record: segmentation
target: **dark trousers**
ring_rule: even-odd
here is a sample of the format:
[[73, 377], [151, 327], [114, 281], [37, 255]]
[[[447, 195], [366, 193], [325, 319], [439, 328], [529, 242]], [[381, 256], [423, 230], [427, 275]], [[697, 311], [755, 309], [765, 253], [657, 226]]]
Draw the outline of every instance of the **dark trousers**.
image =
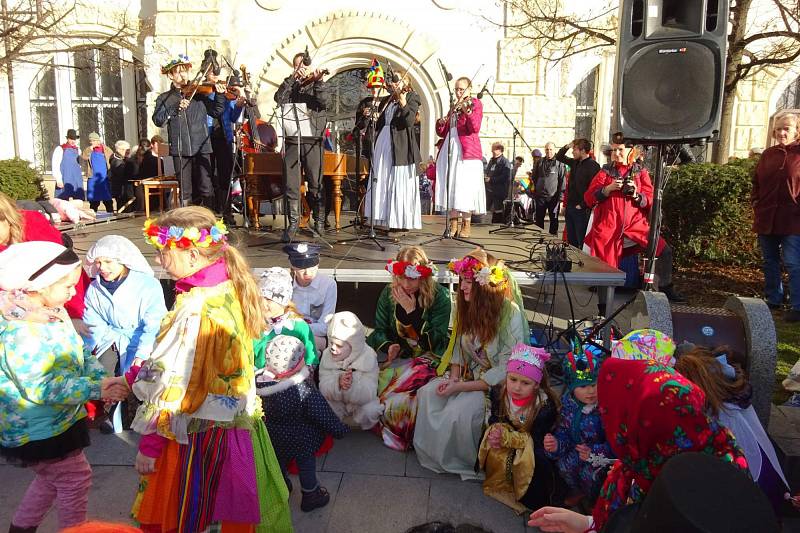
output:
[[568, 243], [573, 246], [581, 249], [586, 235], [591, 210], [585, 208], [581, 209], [568, 205], [566, 209], [565, 219]]
[[[302, 491], [309, 492], [315, 490], [319, 485], [316, 473], [316, 461], [313, 454], [308, 456], [295, 458], [298, 469], [298, 474]], [[284, 478], [288, 479], [288, 473], [286, 465], [281, 465], [284, 477]]]
[[307, 199], [312, 209], [318, 206], [318, 202], [321, 197], [322, 190], [321, 169], [322, 145], [320, 139], [308, 140], [304, 139], [299, 146], [291, 139], [287, 137], [285, 147], [284, 167], [285, 171], [285, 191], [286, 199], [290, 202], [299, 202], [299, 190], [302, 176], [308, 184]]
[[173, 156], [176, 177], [180, 183], [181, 205], [188, 205], [192, 203], [214, 209], [214, 191], [211, 179], [212, 173], [210, 154], [198, 154], [193, 156]]
[[534, 198], [535, 210], [535, 224], [544, 230], [544, 222], [545, 214], [547, 214], [549, 218], [549, 233], [553, 235], [557, 235], [559, 226], [558, 217], [560, 205], [560, 196], [555, 196], [551, 198], [541, 197]]
[[230, 212], [230, 200], [229, 196], [230, 190], [231, 178], [233, 167], [233, 159], [232, 144], [222, 135], [212, 135], [211, 139], [212, 147], [212, 155], [211, 160], [214, 171], [212, 182], [216, 195], [216, 203], [215, 207], [217, 212], [225, 214]]
[[[122, 184], [120, 189], [115, 197], [117, 209], [121, 209], [129, 200], [136, 198], [133, 182], [126, 182]], [[138, 209], [135, 201], [131, 208], [126, 209], [129, 212], [134, 211]]]
[[[107, 213], [114, 213], [113, 205], [113, 201], [109, 200], [105, 200], [107, 201], [102, 201], [103, 204]], [[97, 212], [99, 206], [101, 201], [90, 201], [89, 204], [91, 209]]]
[[498, 211], [503, 211], [504, 207], [504, 201], [508, 199], [508, 184], [504, 183], [492, 183], [488, 185], [487, 196], [487, 212]]

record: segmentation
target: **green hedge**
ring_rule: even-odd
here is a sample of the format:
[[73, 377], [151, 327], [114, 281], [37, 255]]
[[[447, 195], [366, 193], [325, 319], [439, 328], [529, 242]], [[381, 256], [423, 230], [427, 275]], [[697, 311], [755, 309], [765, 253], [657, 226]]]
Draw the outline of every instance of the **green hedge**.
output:
[[757, 245], [757, 239], [752, 230], [752, 209], [749, 202], [751, 187], [751, 177], [755, 164], [755, 160], [741, 159], [722, 165], [706, 163], [684, 165], [673, 170], [665, 189], [663, 204], [663, 224], [662, 233], [675, 248], [676, 263], [686, 265], [695, 260], [712, 260], [721, 264], [758, 266], [760, 254]]
[[0, 190], [14, 200], [38, 200], [47, 198], [47, 193], [44, 187], [41, 176], [37, 170], [33, 168], [29, 162], [21, 159], [8, 159], [6, 160], [0, 160]]

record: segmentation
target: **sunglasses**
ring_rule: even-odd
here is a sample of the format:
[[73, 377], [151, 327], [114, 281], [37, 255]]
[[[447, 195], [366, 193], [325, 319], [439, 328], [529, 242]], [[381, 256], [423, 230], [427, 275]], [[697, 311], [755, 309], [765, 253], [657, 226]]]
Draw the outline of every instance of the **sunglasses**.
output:
[[81, 262], [76, 253], [71, 249], [67, 248], [61, 253], [32, 274], [28, 279], [28, 281], [33, 281], [42, 275], [42, 274], [55, 265], [70, 265]]

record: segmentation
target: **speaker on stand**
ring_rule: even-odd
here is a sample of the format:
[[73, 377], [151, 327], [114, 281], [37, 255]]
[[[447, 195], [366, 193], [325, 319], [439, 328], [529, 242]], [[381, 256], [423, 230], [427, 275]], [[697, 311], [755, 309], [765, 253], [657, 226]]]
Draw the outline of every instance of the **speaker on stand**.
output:
[[618, 46], [612, 124], [613, 143], [656, 145], [658, 154], [653, 172], [653, 202], [650, 213], [650, 228], [644, 273], [645, 288], [651, 291], [654, 287], [655, 255], [660, 233], [662, 200], [664, 184], [664, 155], [668, 144], [677, 143], [703, 143], [718, 136], [724, 86], [729, 4], [729, 0], [623, 0], [620, 4]]

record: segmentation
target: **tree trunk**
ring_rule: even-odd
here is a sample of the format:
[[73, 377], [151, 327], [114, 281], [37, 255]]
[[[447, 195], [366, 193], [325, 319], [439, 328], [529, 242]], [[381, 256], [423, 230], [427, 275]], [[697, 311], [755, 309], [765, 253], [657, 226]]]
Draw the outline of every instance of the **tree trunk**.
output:
[[723, 93], [719, 134], [719, 141], [713, 145], [713, 162], [719, 164], [727, 163], [731, 151], [733, 132], [732, 128], [733, 120], [733, 111], [735, 103], [735, 89], [729, 93], [725, 90]]

